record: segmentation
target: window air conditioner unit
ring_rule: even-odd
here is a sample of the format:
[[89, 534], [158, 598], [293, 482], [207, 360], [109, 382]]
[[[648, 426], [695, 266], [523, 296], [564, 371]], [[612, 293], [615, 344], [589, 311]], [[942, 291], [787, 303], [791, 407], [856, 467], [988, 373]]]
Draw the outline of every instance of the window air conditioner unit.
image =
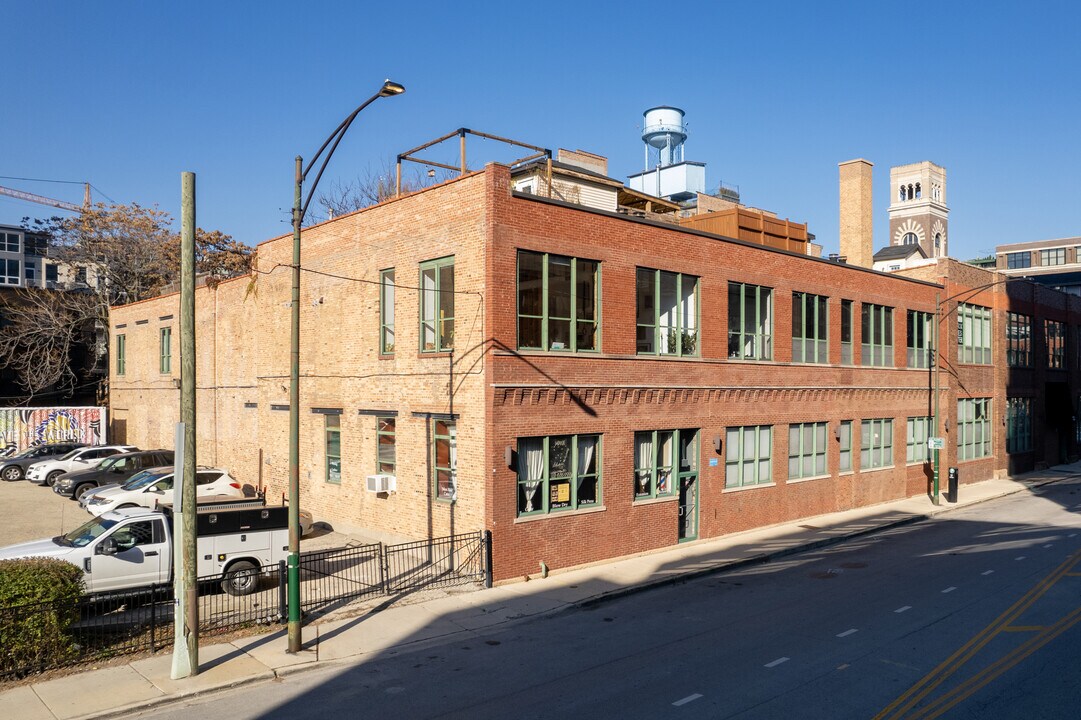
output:
[[375, 493], [381, 493], [394, 492], [396, 488], [396, 479], [394, 475], [386, 474], [376, 474], [367, 476], [367, 491]]

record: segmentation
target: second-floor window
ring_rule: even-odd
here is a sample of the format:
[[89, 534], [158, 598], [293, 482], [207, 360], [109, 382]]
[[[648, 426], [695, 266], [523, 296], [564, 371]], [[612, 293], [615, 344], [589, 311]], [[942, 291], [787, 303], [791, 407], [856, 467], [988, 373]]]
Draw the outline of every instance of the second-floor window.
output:
[[45, 279], [46, 283], [52, 283], [54, 284], [58, 282], [58, 266], [55, 264], [47, 263], [45, 266]]
[[21, 253], [22, 250], [20, 240], [20, 236], [18, 233], [0, 232], [0, 250], [11, 253]]
[[13, 259], [0, 259], [0, 283], [12, 285], [20, 285], [20, 272], [21, 264], [19, 260]]
[[819, 363], [828, 363], [828, 300], [826, 296], [794, 291], [792, 297], [792, 362]]
[[749, 360], [767, 360], [772, 358], [772, 288], [736, 282], [729, 282], [728, 301], [728, 328], [729, 334], [728, 357]]
[[1032, 365], [1031, 344], [1031, 317], [1023, 314], [1008, 312], [1006, 320], [1007, 347], [1006, 352], [1007, 364], [1012, 367], [1027, 367]]
[[159, 372], [165, 374], [171, 372], [171, 327], [162, 327], [160, 330], [159, 355]]
[[395, 334], [394, 327], [395, 309], [394, 305], [395, 293], [395, 272], [393, 268], [380, 272], [380, 354], [393, 354], [395, 347]]
[[455, 302], [454, 257], [449, 257], [422, 263], [420, 267], [420, 350], [424, 352], [434, 352], [452, 350], [454, 345], [454, 308]]
[[1052, 266], [1065, 264], [1065, 248], [1057, 248], [1055, 249], [1039, 250], [1040, 266]]
[[984, 364], [990, 364], [992, 360], [991, 349], [991, 312], [989, 308], [965, 303], [960, 303], [957, 311], [958, 321], [958, 361], [963, 363]]
[[861, 357], [861, 364], [865, 366], [888, 367], [893, 366], [893, 321], [892, 314], [893, 308], [875, 304], [863, 303], [861, 309], [861, 328], [862, 334]]
[[853, 363], [853, 341], [852, 337], [853, 329], [853, 301], [849, 300], [841, 300], [841, 307], [840, 338], [841, 360], [842, 364], [849, 365]]
[[1015, 253], [1007, 253], [1006, 255], [1007, 269], [1013, 269], [1026, 268], [1031, 267], [1031, 252], [1017, 252]]
[[116, 371], [117, 375], [124, 375], [126, 371], [126, 334], [118, 334], [116, 337]]
[[932, 313], [909, 310], [907, 314], [907, 365], [911, 368], [926, 368], [930, 366], [931, 350], [933, 336]]
[[636, 345], [638, 354], [653, 354], [683, 356], [698, 355], [698, 278], [690, 275], [643, 268], [638, 268], [636, 278]]
[[1044, 328], [1047, 359], [1047, 367], [1053, 369], [1065, 369], [1065, 356], [1066, 332], [1064, 323], [1052, 320], [1045, 320]]
[[518, 348], [575, 352], [599, 350], [600, 282], [600, 265], [598, 261], [519, 250], [517, 288]]

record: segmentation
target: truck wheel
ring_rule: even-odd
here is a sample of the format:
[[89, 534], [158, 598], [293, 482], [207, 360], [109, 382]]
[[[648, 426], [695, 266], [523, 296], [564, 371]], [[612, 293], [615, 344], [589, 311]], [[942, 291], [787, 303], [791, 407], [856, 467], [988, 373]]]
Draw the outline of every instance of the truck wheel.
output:
[[13, 465], [3, 469], [2, 473], [0, 475], [6, 481], [17, 481], [23, 479], [23, 470], [17, 465]]
[[46, 477], [46, 485], [50, 487], [54, 486], [56, 479], [65, 472], [61, 470], [54, 470], [49, 473]]
[[88, 484], [84, 484], [77, 487], [72, 494], [72, 498], [77, 501], [81, 499], [86, 494], [94, 489], [94, 487]]
[[258, 568], [252, 563], [248, 561], [239, 561], [232, 565], [225, 574], [221, 584], [224, 591], [228, 594], [234, 596], [241, 596], [250, 594], [256, 590], [260, 573]]

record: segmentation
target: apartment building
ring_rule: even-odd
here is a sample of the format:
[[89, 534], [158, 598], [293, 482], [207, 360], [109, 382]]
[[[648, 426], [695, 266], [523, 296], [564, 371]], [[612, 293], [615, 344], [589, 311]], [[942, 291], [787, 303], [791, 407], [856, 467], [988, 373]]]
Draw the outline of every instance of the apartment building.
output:
[[[322, 521], [418, 539], [483, 528], [492, 531], [496, 579], [589, 563], [799, 518], [926, 493], [932, 481], [928, 437], [946, 437], [941, 468], [958, 467], [963, 484], [1077, 455], [1078, 345], [1081, 306], [1063, 294], [949, 260], [888, 274], [656, 220], [514, 190], [510, 167], [495, 166], [308, 228], [303, 233], [301, 316], [301, 503]], [[196, 290], [198, 462], [227, 467], [239, 480], [282, 494], [287, 486], [291, 235], [258, 246], [252, 275]], [[179, 412], [179, 296], [171, 295], [111, 309], [113, 440], [149, 447], [170, 446]], [[369, 492], [367, 478], [390, 477], [385, 492]], [[942, 370], [933, 372], [937, 330]]]

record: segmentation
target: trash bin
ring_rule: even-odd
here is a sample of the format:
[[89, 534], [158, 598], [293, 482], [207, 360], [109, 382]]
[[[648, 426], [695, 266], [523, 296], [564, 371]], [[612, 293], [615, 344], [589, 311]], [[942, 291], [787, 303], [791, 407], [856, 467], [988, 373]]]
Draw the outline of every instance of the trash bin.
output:
[[948, 503], [956, 503], [958, 500], [958, 495], [959, 475], [957, 467], [949, 467], [948, 472], [947, 490], [946, 497]]

